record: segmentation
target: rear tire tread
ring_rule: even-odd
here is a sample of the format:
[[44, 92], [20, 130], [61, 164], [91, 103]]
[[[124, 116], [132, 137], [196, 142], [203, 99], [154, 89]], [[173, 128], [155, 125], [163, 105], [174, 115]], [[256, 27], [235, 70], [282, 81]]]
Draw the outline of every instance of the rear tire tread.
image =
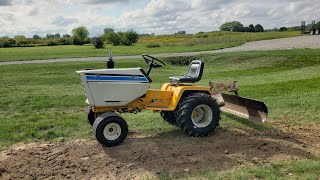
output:
[[[183, 129], [185, 133], [191, 136], [198, 137], [208, 136], [209, 134], [213, 132], [218, 125], [219, 124], [220, 116], [220, 109], [218, 104], [214, 98], [207, 94], [203, 93], [195, 93], [186, 97], [183, 102], [182, 101], [178, 107], [178, 110], [176, 114], [177, 116], [177, 122], [179, 126]], [[212, 109], [213, 115], [211, 123], [207, 126], [203, 128], [199, 128], [194, 126], [191, 119], [191, 114], [195, 106], [199, 105], [200, 104], [205, 104], [209, 106]]]

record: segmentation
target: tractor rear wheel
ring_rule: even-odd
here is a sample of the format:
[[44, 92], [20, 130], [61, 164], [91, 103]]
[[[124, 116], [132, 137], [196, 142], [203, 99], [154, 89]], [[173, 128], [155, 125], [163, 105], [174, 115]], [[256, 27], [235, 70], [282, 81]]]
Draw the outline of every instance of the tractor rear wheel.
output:
[[179, 105], [177, 112], [177, 122], [182, 129], [183, 129], [185, 133], [191, 136], [198, 137], [202, 137], [208, 135], [215, 130], [219, 123], [220, 117], [220, 109], [218, 104], [214, 98], [207, 94], [203, 93], [195, 93], [186, 97]]
[[109, 147], [115, 146], [121, 144], [127, 136], [128, 132], [128, 126], [125, 120], [119, 115], [113, 112], [107, 112], [103, 114], [99, 116], [98, 116], [93, 125], [94, 134], [98, 142], [103, 145]]
[[160, 114], [163, 119], [170, 124], [175, 125], [177, 125], [176, 120], [176, 116], [174, 111], [160, 111]]

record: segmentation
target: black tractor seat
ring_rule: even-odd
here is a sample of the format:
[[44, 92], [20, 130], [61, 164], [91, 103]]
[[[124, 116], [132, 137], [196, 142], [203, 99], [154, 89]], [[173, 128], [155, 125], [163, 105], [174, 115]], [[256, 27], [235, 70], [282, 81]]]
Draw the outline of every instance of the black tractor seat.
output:
[[204, 66], [204, 62], [200, 60], [193, 60], [190, 64], [186, 75], [184, 76], [169, 77], [170, 82], [173, 83], [194, 83], [200, 81], [202, 77]]

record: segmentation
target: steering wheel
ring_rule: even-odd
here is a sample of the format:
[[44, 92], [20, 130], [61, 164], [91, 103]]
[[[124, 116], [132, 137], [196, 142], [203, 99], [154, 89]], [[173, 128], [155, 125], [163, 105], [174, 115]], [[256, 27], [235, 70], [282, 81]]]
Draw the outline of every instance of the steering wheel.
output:
[[165, 66], [165, 63], [154, 57], [146, 54], [143, 54], [142, 56], [144, 59], [146, 63], [149, 67], [147, 74], [148, 75], [149, 75], [152, 69], [152, 68], [156, 68]]
[[144, 59], [147, 65], [151, 68], [156, 68], [165, 66], [165, 63], [154, 57], [146, 54], [143, 54], [142, 56]]

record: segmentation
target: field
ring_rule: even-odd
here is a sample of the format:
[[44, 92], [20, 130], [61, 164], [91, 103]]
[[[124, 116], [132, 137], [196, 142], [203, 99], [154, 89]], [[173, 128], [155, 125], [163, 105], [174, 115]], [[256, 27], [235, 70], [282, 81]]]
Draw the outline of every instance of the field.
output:
[[[147, 37], [140, 38], [139, 42], [133, 46], [114, 46], [107, 44], [105, 49], [96, 49], [90, 44], [82, 46], [67, 45], [65, 46], [54, 46], [32, 47], [4, 48], [0, 48], [0, 61], [32, 60], [39, 59], [54, 59], [61, 58], [84, 57], [99, 57], [108, 56], [108, 52], [112, 51], [114, 56], [150, 54], [169, 53], [200, 51], [213, 50], [236, 46], [243, 44], [245, 42], [288, 37], [299, 36], [299, 32], [276, 32], [254, 33], [221, 32], [214, 32], [210, 33], [204, 33], [200, 35], [174, 35]], [[160, 44], [160, 47], [154, 48], [147, 48], [146, 45], [152, 43]]]
[[[214, 135], [201, 139], [187, 137], [176, 127], [169, 125], [162, 120], [159, 114], [146, 111], [135, 115], [122, 114], [129, 124], [130, 135], [123, 145], [113, 148], [102, 148], [93, 140], [91, 127], [86, 121], [84, 112], [86, 108], [85, 99], [80, 80], [75, 71], [87, 68], [104, 68], [104, 62], [62, 63], [0, 66], [0, 123], [0, 146], [3, 151], [13, 145], [12, 149], [4, 151], [5, 155], [0, 156], [0, 172], [4, 177], [9, 174], [16, 178], [27, 177], [31, 178], [58, 177], [78, 177], [87, 178], [88, 174], [99, 175], [104, 171], [104, 178], [122, 178], [141, 175], [147, 179], [155, 177], [162, 179], [178, 178], [241, 179], [274, 179], [291, 177], [295, 179], [316, 179], [320, 177], [320, 124], [320, 72], [320, 50], [292, 50], [230, 53], [206, 55], [199, 57], [205, 61], [205, 69], [202, 81], [198, 84], [207, 86], [209, 80], [238, 80], [240, 87], [239, 95], [264, 101], [269, 108], [269, 118], [266, 124], [259, 124], [225, 114], [223, 114], [221, 125]], [[152, 70], [151, 74], [153, 81], [152, 88], [159, 88], [163, 82], [167, 82], [169, 76], [184, 74], [188, 66], [169, 66]], [[116, 67], [146, 67], [142, 59], [117, 61]], [[20, 142], [34, 142], [26, 145]], [[103, 168], [99, 162], [103, 162]]]

